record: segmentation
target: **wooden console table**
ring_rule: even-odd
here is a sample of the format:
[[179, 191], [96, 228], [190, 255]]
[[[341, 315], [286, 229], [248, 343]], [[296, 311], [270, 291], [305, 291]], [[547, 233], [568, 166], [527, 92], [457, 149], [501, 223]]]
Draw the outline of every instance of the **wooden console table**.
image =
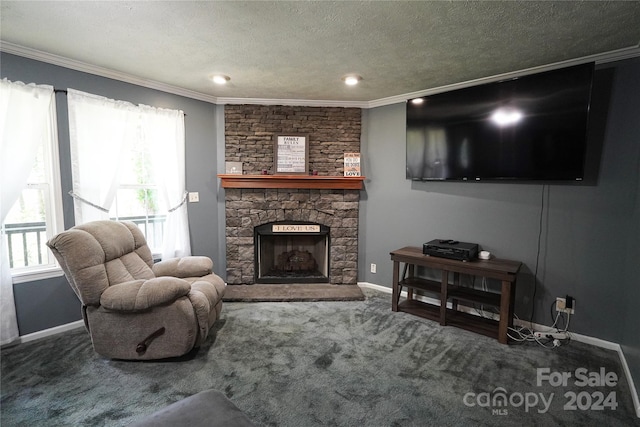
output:
[[[390, 253], [393, 266], [392, 311], [400, 311], [438, 321], [444, 326], [449, 325], [458, 327], [495, 338], [501, 343], [508, 344], [508, 328], [512, 326], [517, 273], [521, 266], [521, 262], [500, 259], [461, 261], [424, 255], [419, 247], [404, 247]], [[460, 274], [496, 279], [501, 281], [501, 293], [489, 292], [469, 287], [460, 286], [459, 278]], [[471, 314], [458, 310], [458, 304], [471, 306], [475, 303], [499, 308], [500, 313], [499, 321]], [[441, 282], [415, 277], [415, 266], [420, 266], [440, 270], [442, 274]], [[435, 295], [440, 302], [440, 306], [420, 301], [414, 298], [414, 290], [424, 291]], [[403, 287], [407, 288], [407, 299], [400, 301], [401, 292]], [[405, 264], [402, 276], [400, 274], [400, 262]], [[453, 283], [449, 283], [449, 274], [453, 273]], [[452, 308], [447, 308], [448, 301], [452, 301]]]

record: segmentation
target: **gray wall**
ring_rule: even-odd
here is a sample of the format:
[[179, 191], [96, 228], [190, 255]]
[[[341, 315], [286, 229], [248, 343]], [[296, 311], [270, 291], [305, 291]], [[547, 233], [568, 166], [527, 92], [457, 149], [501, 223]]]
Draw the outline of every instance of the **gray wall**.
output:
[[[389, 252], [406, 245], [419, 245], [428, 240], [441, 237], [479, 243], [497, 256], [523, 261], [524, 265], [518, 284], [516, 314], [528, 320], [535, 304], [534, 322], [550, 324], [549, 307], [555, 297], [570, 294], [577, 299], [576, 315], [571, 320], [571, 331], [621, 343], [635, 378], [640, 379], [640, 339], [636, 325], [640, 324], [640, 311], [634, 306], [640, 297], [639, 276], [640, 170], [640, 121], [637, 113], [640, 109], [640, 62], [628, 61], [617, 67], [597, 186], [584, 186], [468, 183], [411, 182], [405, 179], [405, 104], [392, 105], [364, 111], [362, 135], [363, 171], [368, 178], [361, 196], [359, 280], [390, 287], [392, 278]], [[193, 253], [212, 257], [219, 271], [224, 272], [224, 191], [219, 188], [215, 174], [224, 167], [224, 116], [222, 107], [2, 53], [1, 77], [28, 82], [50, 84], [62, 89], [69, 87], [117, 99], [163, 107], [182, 109], [186, 113], [187, 157], [187, 186], [189, 191], [199, 191], [201, 203], [188, 205]], [[79, 304], [63, 277], [14, 285], [20, 331], [22, 335], [80, 319]], [[71, 186], [66, 109], [66, 97], [58, 94], [58, 111], [66, 227], [73, 225], [71, 200], [67, 194]], [[377, 264], [377, 274], [369, 273], [370, 262]], [[538, 268], [534, 305], [534, 272]], [[542, 220], [540, 251], [537, 244]]]
[[[640, 60], [616, 64], [608, 119], [597, 185], [592, 186], [492, 183], [412, 182], [405, 179], [405, 104], [399, 104], [370, 109], [363, 117], [363, 169], [367, 179], [361, 209], [359, 280], [390, 287], [392, 282], [392, 265], [388, 252], [407, 245], [418, 246], [433, 238], [445, 238], [478, 243], [498, 257], [522, 261], [525, 265], [518, 279], [516, 315], [529, 321], [533, 304], [535, 308], [534, 323], [552, 324], [549, 308], [557, 296], [572, 295], [576, 300], [576, 314], [572, 316], [570, 331], [622, 344], [636, 379], [640, 378], [640, 337], [637, 326], [640, 322], [640, 312], [636, 306], [640, 299], [639, 268], [640, 138]], [[377, 263], [377, 274], [370, 273], [370, 263]], [[538, 264], [537, 282], [533, 279]], [[542, 221], [539, 251], [538, 238]], [[535, 302], [531, 304], [535, 287]]]
[[[630, 155], [619, 158], [620, 164], [624, 165], [622, 172], [630, 171], [629, 180], [629, 210], [628, 227], [626, 231], [625, 246], [627, 251], [625, 259], [625, 268], [626, 274], [624, 281], [621, 308], [623, 315], [619, 317], [622, 337], [620, 341], [637, 389], [640, 387], [640, 333], [638, 325], [640, 325], [640, 311], [637, 306], [640, 300], [640, 188], [638, 184], [640, 172], [640, 60], [634, 66], [620, 67], [617, 76], [618, 85], [612, 108], [610, 132], [610, 139], [625, 141], [631, 146], [629, 151], [621, 150], [621, 154], [630, 153]], [[633, 184], [634, 180], [633, 175], [635, 170], [635, 193]]]
[[[1, 62], [0, 77], [15, 81], [52, 85], [57, 89], [71, 88], [115, 99], [166, 108], [179, 109], [185, 111], [186, 157], [186, 183], [188, 191], [200, 192], [200, 202], [188, 204], [192, 254], [211, 256], [216, 266], [222, 266], [218, 235], [219, 212], [217, 206], [218, 189], [217, 172], [216, 105], [64, 68], [8, 54], [2, 53], [0, 57]], [[60, 277], [29, 283], [15, 284], [14, 289], [19, 330], [22, 335], [75, 321], [80, 319], [80, 304], [64, 278]], [[65, 228], [74, 226], [72, 201], [68, 193], [71, 189], [68, 124], [66, 96], [60, 92], [56, 97], [57, 105]]]

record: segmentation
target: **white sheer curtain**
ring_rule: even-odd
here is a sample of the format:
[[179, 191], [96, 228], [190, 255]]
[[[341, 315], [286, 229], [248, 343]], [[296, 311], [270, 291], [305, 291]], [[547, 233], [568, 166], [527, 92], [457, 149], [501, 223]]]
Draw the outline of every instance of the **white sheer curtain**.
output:
[[[0, 220], [3, 225], [7, 215], [18, 198], [26, 184], [35, 160], [37, 151], [44, 139], [51, 136], [51, 110], [54, 106], [52, 86], [30, 84], [26, 85], [20, 82], [12, 82], [2, 79], [0, 89]], [[19, 335], [17, 325], [15, 306], [13, 295], [13, 286], [8, 254], [8, 248], [5, 233], [0, 233], [0, 304], [0, 344], [6, 344], [16, 339]]]
[[184, 256], [190, 255], [190, 240], [189, 236], [185, 184], [185, 146], [184, 115], [182, 111], [163, 109], [140, 105], [142, 121], [142, 128], [145, 132], [144, 137], [153, 145], [152, 154], [153, 158], [152, 165], [156, 182], [160, 194], [168, 208], [163, 238], [162, 259]]
[[109, 217], [109, 210], [114, 200], [119, 183], [120, 169], [125, 153], [137, 145], [151, 144], [151, 165], [158, 189], [169, 209], [164, 227], [162, 259], [190, 255], [187, 209], [185, 202], [185, 148], [184, 115], [182, 111], [135, 105], [69, 89], [68, 94], [72, 169], [76, 224]]
[[69, 117], [70, 147], [71, 154], [75, 223], [80, 224], [96, 220], [109, 219], [109, 210], [117, 192], [119, 167], [122, 162], [125, 148], [135, 141], [138, 121], [137, 107], [127, 102], [117, 101], [71, 89], [67, 93]]

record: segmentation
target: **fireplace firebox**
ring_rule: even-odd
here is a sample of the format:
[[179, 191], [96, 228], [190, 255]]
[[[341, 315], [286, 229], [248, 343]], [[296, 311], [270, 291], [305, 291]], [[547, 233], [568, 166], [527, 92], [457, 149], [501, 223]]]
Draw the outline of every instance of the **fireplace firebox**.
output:
[[255, 283], [275, 284], [300, 283], [329, 283], [329, 275], [330, 228], [322, 224], [298, 221], [281, 221], [268, 223], [254, 227], [255, 270]]

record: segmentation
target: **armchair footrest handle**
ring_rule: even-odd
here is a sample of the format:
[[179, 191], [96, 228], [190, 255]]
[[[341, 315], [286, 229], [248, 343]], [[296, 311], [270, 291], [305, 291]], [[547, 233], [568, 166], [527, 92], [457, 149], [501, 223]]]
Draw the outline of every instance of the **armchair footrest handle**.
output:
[[162, 327], [161, 328], [155, 331], [136, 346], [136, 352], [140, 355], [144, 354], [146, 352], [148, 345], [150, 345], [153, 340], [158, 337], [164, 334], [166, 328]]

